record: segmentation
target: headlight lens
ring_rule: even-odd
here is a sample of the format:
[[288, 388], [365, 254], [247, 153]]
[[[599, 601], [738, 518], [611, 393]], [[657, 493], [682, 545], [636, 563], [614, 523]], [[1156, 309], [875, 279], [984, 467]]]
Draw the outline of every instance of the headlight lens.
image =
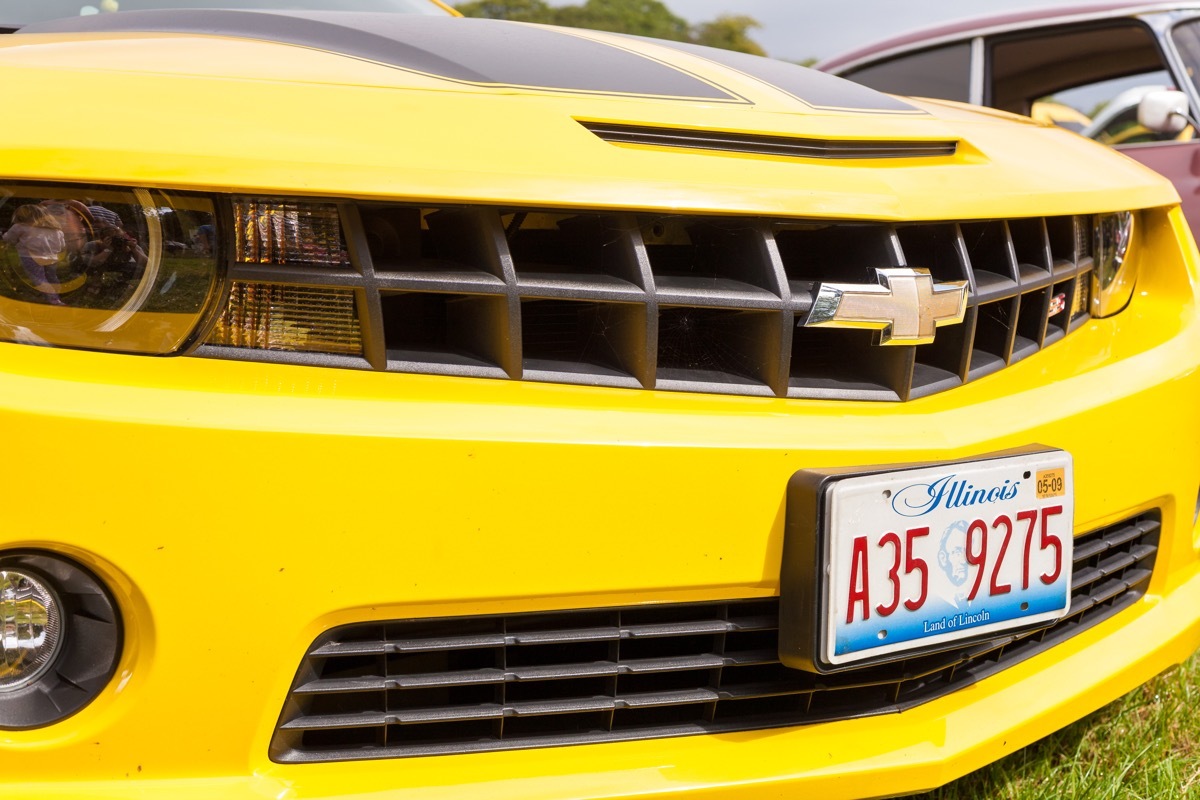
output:
[[61, 644], [62, 626], [62, 614], [60, 602], [52, 589], [34, 575], [15, 570], [0, 570], [0, 693], [16, 690], [28, 684], [42, 675], [52, 664]]
[[1134, 215], [1128, 211], [1112, 214], [1098, 215], [1094, 218], [1092, 316], [1097, 317], [1110, 316], [1122, 310], [1130, 301], [1136, 280], [1136, 271], [1132, 261], [1127, 260], [1128, 250], [1133, 233]]
[[81, 186], [13, 184], [0, 187], [0, 228], [4, 247], [0, 252], [0, 340], [147, 354], [170, 354], [187, 346], [218, 287], [215, 208], [208, 197], [148, 190]]

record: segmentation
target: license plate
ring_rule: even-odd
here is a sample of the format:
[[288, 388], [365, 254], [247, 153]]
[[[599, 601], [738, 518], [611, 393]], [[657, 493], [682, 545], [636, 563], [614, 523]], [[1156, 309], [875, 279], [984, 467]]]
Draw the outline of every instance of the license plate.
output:
[[1045, 624], [1062, 617], [1070, 606], [1073, 529], [1072, 460], [1066, 451], [1046, 451], [1001, 458], [843, 478], [827, 484], [825, 507], [828, 513], [821, 655], [826, 664], [838, 666], [930, 649], [1015, 628]]

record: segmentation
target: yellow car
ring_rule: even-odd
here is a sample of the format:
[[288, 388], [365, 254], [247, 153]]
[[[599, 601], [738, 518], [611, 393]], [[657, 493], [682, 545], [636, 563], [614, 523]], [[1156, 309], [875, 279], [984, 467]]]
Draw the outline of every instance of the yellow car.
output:
[[0, 4], [16, 32], [0, 38], [6, 124], [0, 136], [0, 412], [7, 468], [0, 544], [0, 792], [4, 797], [234, 800], [875, 797], [932, 788], [1028, 744], [1188, 657], [1200, 643], [1198, 259], [1173, 187], [1147, 169], [1071, 133], [952, 103], [897, 98], [782, 62], [675, 43], [454, 16], [431, 3], [409, 11], [136, 10], [45, 1]]

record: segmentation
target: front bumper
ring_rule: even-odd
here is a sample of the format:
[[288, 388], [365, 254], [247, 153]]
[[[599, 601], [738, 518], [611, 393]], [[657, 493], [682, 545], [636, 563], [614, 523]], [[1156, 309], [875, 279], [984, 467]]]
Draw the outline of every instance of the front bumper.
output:
[[358, 798], [376, 800], [407, 798], [491, 797], [500, 800], [549, 800], [553, 798], [637, 798], [694, 796], [717, 799], [805, 796], [839, 799], [889, 796], [939, 785], [1015, 751], [1144, 682], [1159, 671], [1186, 658], [1200, 642], [1195, 608], [1200, 607], [1200, 578], [1193, 569], [1188, 579], [1167, 597], [1150, 597], [1123, 617], [1119, 631], [1100, 626], [1051, 654], [1013, 667], [979, 686], [898, 715], [793, 729], [428, 759], [279, 768], [258, 759], [247, 759], [238, 775], [200, 777], [202, 759], [177, 777], [151, 777], [142, 763], [177, 735], [178, 725], [149, 731], [136, 743], [142, 755], [127, 754], [128, 774], [90, 780], [70, 780], [69, 769], [55, 771], [66, 780], [8, 783], [4, 789], [13, 795], [47, 798], [145, 798], [259, 800], [266, 798]]
[[[50, 797], [403, 797], [586, 798], [668, 796], [765, 797], [802, 791], [829, 798], [881, 796], [935, 786], [1023, 746], [1127, 691], [1200, 645], [1200, 569], [1195, 521], [1200, 480], [1200, 425], [1194, 400], [1200, 387], [1200, 329], [1195, 316], [1196, 265], [1177, 244], [1188, 237], [1175, 211], [1148, 233], [1155, 258], [1131, 306], [1113, 319], [1091, 321], [1049, 350], [962, 388], [906, 404], [836, 403], [604, 390], [185, 359], [151, 359], [4, 345], [0, 413], [13, 466], [0, 546], [46, 548], [73, 555], [108, 581], [125, 616], [126, 649], [112, 686], [80, 714], [47, 729], [3, 733], [0, 748], [22, 779], [4, 782], [5, 792]], [[787, 481], [798, 469], [958, 459], [1033, 443], [1069, 450], [1075, 459], [1077, 533], [1156, 508], [1162, 515], [1160, 550], [1149, 590], [1136, 606], [1052, 649], [967, 689], [900, 714], [793, 728], [535, 750], [335, 764], [278, 765], [266, 756], [274, 725], [304, 649], [324, 630], [352, 622], [774, 596], [778, 593]]]

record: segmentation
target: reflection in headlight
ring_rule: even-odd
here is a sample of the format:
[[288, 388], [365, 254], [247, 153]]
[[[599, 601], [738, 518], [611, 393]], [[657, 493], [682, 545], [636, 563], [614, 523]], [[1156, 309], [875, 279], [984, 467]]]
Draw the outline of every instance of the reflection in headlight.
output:
[[203, 197], [172, 195], [141, 189], [14, 185], [0, 188], [5, 200], [0, 206], [0, 240], [0, 341], [42, 341], [51, 345], [145, 353], [170, 353], [185, 345], [216, 290], [216, 227], [211, 200]]

